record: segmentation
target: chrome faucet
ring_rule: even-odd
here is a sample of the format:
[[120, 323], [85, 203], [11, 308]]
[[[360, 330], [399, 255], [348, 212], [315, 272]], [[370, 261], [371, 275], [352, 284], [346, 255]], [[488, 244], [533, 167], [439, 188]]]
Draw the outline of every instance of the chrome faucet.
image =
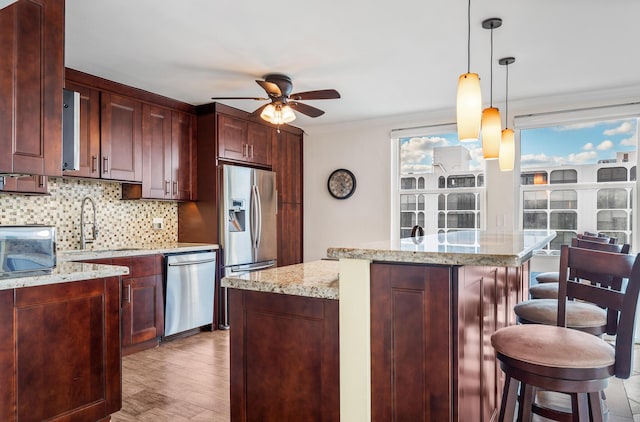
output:
[[[87, 243], [94, 243], [98, 235], [98, 231], [96, 221], [96, 206], [94, 200], [90, 197], [86, 196], [82, 201], [81, 207], [80, 226], [80, 248], [85, 249]], [[85, 223], [84, 219], [85, 211], [85, 205], [87, 201], [91, 203], [93, 211], [93, 222]], [[85, 233], [85, 225], [91, 224], [91, 238], [87, 239]]]

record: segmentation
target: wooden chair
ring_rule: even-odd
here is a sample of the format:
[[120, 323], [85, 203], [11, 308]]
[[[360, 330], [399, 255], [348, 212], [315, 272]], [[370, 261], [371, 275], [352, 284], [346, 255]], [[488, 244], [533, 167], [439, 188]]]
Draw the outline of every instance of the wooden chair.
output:
[[[571, 246], [617, 253], [629, 254], [630, 246], [629, 244], [613, 244], [589, 241], [590, 240], [584, 240], [580, 238], [572, 238]], [[558, 281], [554, 282], [549, 282], [536, 284], [529, 289], [530, 297], [533, 299], [557, 299], [558, 293]], [[556, 275], [556, 280], [558, 272], [554, 272]]]
[[[617, 244], [617, 238], [604, 235], [599, 235], [594, 233], [586, 232], [582, 234], [577, 234], [576, 238], [580, 240], [588, 241], [592, 242], [608, 244]], [[553, 271], [551, 272], [543, 272], [535, 276], [538, 283], [558, 283], [558, 272]]]
[[[561, 251], [559, 303], [557, 317], [558, 325], [519, 325], [502, 328], [490, 337], [502, 370], [506, 376], [499, 418], [499, 422], [514, 421], [516, 402], [520, 403], [518, 421], [531, 421], [533, 413], [555, 420], [566, 420], [567, 414], [538, 406], [533, 402], [537, 389], [570, 394], [572, 406], [572, 421], [603, 421], [601, 397], [610, 377], [628, 378], [632, 372], [633, 335], [640, 284], [640, 255], [636, 256], [578, 248], [563, 245]], [[565, 326], [568, 297], [592, 302], [620, 313], [615, 347], [600, 338]], [[607, 274], [613, 278], [629, 278], [625, 292], [569, 280], [569, 268], [579, 268], [594, 275]]]

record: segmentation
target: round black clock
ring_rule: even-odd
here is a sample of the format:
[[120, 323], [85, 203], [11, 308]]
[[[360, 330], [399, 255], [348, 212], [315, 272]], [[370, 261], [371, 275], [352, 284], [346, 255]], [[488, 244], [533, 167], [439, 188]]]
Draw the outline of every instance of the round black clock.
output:
[[347, 199], [354, 194], [356, 187], [356, 179], [354, 175], [351, 171], [344, 169], [338, 169], [333, 171], [329, 177], [327, 185], [329, 192], [335, 199]]

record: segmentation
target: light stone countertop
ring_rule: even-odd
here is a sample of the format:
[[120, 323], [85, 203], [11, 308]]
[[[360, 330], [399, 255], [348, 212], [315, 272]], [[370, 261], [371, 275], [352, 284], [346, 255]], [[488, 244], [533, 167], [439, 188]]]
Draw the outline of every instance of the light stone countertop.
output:
[[193, 243], [184, 243], [177, 242], [173, 243], [151, 244], [145, 244], [125, 245], [111, 248], [95, 249], [90, 248], [82, 250], [81, 249], [62, 251], [57, 251], [57, 262], [89, 260], [107, 258], [123, 257], [158, 254], [192, 252], [196, 251], [215, 250], [219, 248], [217, 244]]
[[534, 251], [543, 247], [556, 236], [555, 231], [532, 231], [508, 233], [489, 232], [478, 230], [451, 232], [445, 235], [426, 235], [421, 239], [405, 238], [394, 244], [389, 241], [376, 242], [358, 245], [354, 244], [347, 247], [330, 247], [327, 252], [328, 258], [340, 258], [363, 259], [381, 262], [394, 262], [451, 265], [469, 265], [518, 267], [532, 257]]
[[117, 276], [129, 274], [129, 270], [127, 267], [73, 262], [63, 262], [59, 264], [47, 274], [8, 278], [0, 278], [0, 290], [4, 290], [17, 288], [39, 286], [99, 278]]
[[338, 284], [339, 280], [339, 265], [338, 261], [323, 260], [274, 268], [221, 278], [221, 283], [223, 287], [264, 292], [337, 300], [339, 296]]
[[37, 286], [115, 276], [130, 274], [128, 268], [123, 266], [108, 265], [74, 262], [87, 260], [146, 255], [172, 253], [192, 252], [218, 249], [218, 245], [214, 244], [190, 243], [165, 243], [161, 244], [140, 244], [95, 250], [89, 249], [84, 250], [56, 251], [57, 265], [49, 272], [35, 272], [31, 275], [16, 273], [14, 277], [0, 277], [0, 290]]

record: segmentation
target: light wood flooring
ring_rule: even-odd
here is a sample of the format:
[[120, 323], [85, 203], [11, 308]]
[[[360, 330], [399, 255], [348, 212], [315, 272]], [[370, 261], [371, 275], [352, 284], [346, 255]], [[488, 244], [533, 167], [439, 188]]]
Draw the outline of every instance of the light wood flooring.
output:
[[[229, 385], [229, 331], [203, 332], [193, 336], [164, 343], [159, 347], [134, 354], [123, 358], [123, 409], [111, 417], [113, 422], [147, 421], [152, 422], [178, 422], [187, 421], [226, 422], [230, 420]], [[629, 380], [620, 380], [612, 378], [606, 392], [609, 411], [608, 422], [640, 422], [640, 345], [636, 346], [634, 374]]]

